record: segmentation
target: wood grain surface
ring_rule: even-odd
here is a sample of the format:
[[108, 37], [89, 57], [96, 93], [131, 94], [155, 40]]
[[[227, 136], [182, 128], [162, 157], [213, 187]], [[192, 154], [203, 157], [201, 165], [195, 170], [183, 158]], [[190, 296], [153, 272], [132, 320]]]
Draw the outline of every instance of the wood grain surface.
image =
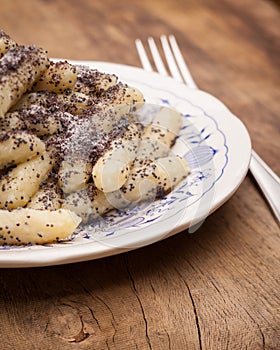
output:
[[[229, 201], [209, 217], [199, 230], [192, 235], [185, 232], [150, 246], [109, 258], [54, 267], [0, 270], [0, 349], [97, 349], [160, 349], [184, 350], [193, 349], [280, 350], [280, 229], [252, 177], [248, 174], [241, 186]], [[34, 43], [48, 50], [50, 57], [107, 61], [141, 66], [134, 44], [135, 37], [146, 40], [149, 35], [175, 34], [199, 87], [221, 99], [247, 126], [255, 149], [279, 175], [280, 171], [279, 155], [280, 103], [280, 34], [279, 27], [280, 19], [279, 2], [259, 0], [143, 0], [139, 1], [115, 0], [92, 1], [86, 0], [0, 0], [0, 26], [18, 42], [26, 44]]]

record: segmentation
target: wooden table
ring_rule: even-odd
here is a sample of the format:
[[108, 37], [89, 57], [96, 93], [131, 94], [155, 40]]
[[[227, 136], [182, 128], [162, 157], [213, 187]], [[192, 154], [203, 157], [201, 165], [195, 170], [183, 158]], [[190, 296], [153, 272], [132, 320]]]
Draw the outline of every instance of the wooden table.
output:
[[[280, 244], [279, 227], [250, 173], [231, 199], [207, 219], [200, 229], [191, 235], [184, 232], [156, 244], [120, 255], [93, 261], [53, 267], [0, 270], [0, 349], [171, 349], [175, 350], [196, 349], [251, 349], [280, 349], [280, 329], [279, 256]], [[255, 149], [279, 175], [280, 171], [279, 154], [280, 65], [279, 2], [259, 0], [180, 0], [102, 1], [78, 0], [38, 1], [0, 0], [0, 26], [18, 42], [26, 44], [35, 43], [47, 49], [51, 57], [108, 61], [140, 66], [133, 39], [140, 37], [145, 40], [150, 35], [175, 34], [199, 87], [220, 98], [247, 125]]]

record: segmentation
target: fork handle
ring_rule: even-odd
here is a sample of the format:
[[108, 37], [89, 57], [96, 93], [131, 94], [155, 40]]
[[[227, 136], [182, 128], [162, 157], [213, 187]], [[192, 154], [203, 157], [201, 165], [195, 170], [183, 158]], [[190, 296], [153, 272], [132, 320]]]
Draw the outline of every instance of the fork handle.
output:
[[273, 212], [275, 216], [278, 221], [278, 224], [280, 224], [280, 179], [262, 159], [252, 150], [252, 153], [250, 165], [250, 170], [255, 178], [263, 193], [270, 205]]

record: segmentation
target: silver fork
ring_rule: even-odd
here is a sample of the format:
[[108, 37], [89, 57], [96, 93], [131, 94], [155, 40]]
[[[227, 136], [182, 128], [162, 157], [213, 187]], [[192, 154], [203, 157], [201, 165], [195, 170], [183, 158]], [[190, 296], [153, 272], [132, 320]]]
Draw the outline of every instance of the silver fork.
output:
[[[250, 170], [255, 179], [267, 200], [279, 224], [280, 224], [280, 179], [264, 161], [258, 155], [254, 150], [252, 150], [250, 166]], [[176, 80], [184, 83], [191, 88], [196, 89], [198, 88], [187, 66], [174, 36], [172, 34], [167, 38], [164, 34], [160, 38], [164, 54], [172, 77]], [[169, 75], [166, 69], [155, 42], [153, 38], [149, 36], [148, 43], [157, 71], [162, 75], [167, 76]], [[136, 39], [135, 43], [143, 68], [147, 71], [154, 71], [147, 55], [144, 47], [140, 39]]]

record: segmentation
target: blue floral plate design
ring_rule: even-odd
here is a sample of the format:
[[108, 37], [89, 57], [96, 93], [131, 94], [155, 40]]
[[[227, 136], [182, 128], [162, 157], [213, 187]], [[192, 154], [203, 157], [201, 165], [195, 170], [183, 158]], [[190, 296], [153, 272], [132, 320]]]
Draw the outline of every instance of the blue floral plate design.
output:
[[172, 152], [187, 159], [192, 173], [170, 193], [163, 198], [150, 203], [142, 203], [131, 209], [112, 211], [92, 224], [81, 228], [71, 241], [49, 245], [38, 246], [0, 247], [0, 267], [23, 267], [55, 265], [95, 259], [138, 248], [158, 241], [184, 230], [189, 233], [194, 232], [203, 223], [204, 219], [231, 197], [241, 183], [247, 172], [249, 165], [251, 153], [251, 145], [248, 133], [241, 121], [236, 117], [216, 98], [199, 90], [190, 89], [184, 85], [169, 78], [163, 77], [155, 73], [148, 73], [139, 68], [110, 63], [86, 61], [72, 61], [77, 64], [84, 64], [101, 71], [116, 74], [120, 80], [140, 89], [148, 103], [173, 107], [183, 114], [183, 126]]

